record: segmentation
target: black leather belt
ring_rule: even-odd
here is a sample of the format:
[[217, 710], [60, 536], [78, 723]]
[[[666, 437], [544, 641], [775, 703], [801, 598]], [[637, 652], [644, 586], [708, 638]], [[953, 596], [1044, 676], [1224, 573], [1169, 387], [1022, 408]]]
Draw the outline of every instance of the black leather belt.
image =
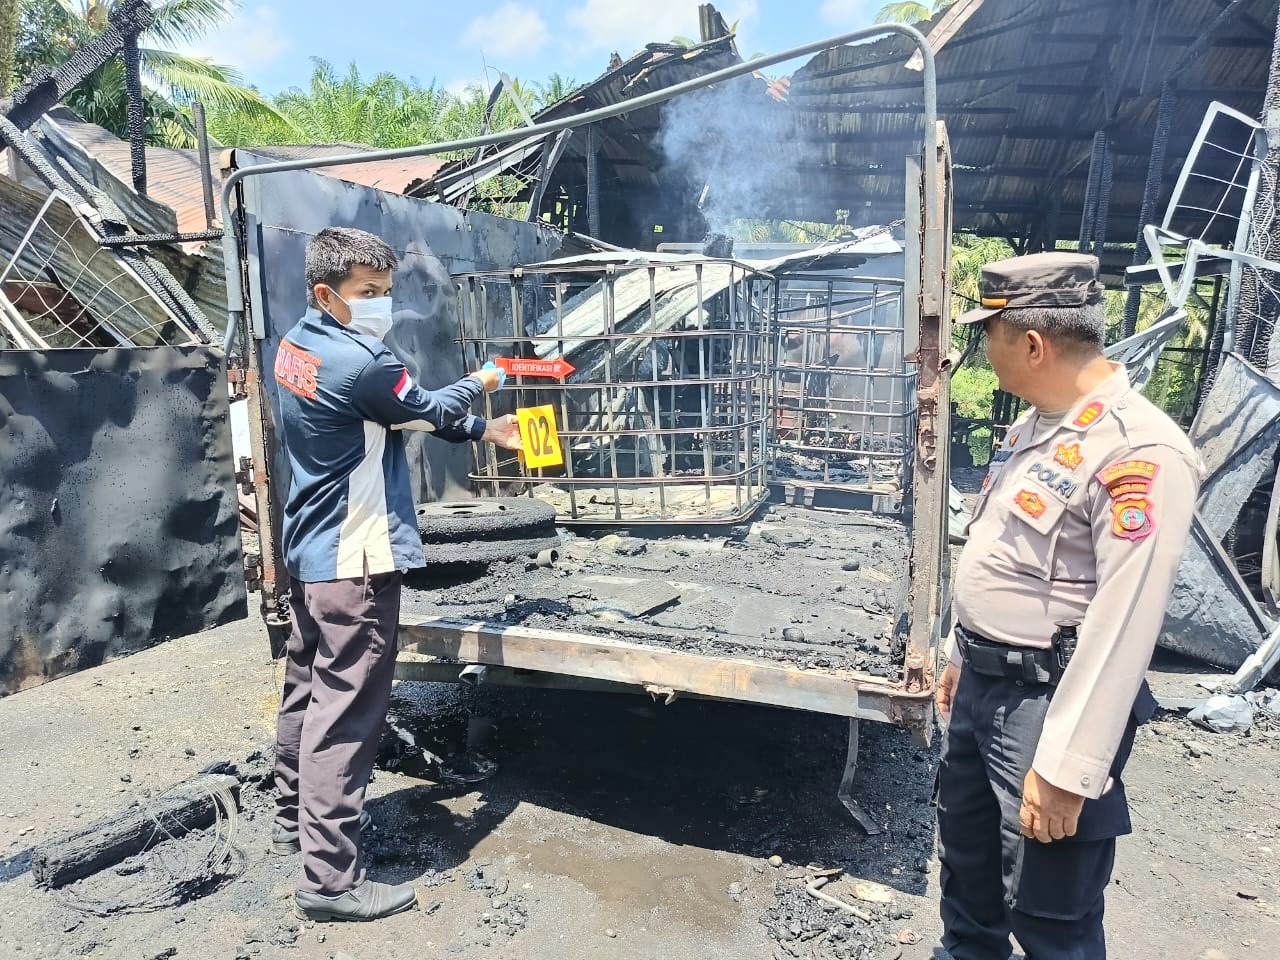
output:
[[966, 669], [972, 669], [979, 674], [1010, 679], [1023, 683], [1056, 684], [1056, 672], [1051, 668], [1053, 653], [1048, 649], [1018, 647], [993, 641], [957, 625], [956, 630], [957, 645], [964, 659]]

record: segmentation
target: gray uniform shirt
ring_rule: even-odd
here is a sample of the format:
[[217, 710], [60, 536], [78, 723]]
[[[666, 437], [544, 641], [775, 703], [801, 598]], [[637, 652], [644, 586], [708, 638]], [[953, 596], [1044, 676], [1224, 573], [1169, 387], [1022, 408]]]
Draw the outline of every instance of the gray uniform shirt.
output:
[[1021, 646], [1048, 648], [1056, 619], [1081, 619], [1077, 651], [1054, 693], [1032, 767], [1042, 778], [1061, 788], [1092, 799], [1100, 796], [1156, 643], [1192, 519], [1203, 466], [1182, 430], [1132, 387], [1120, 365], [1115, 372], [1064, 416], [1049, 421], [1033, 408], [1013, 425], [996, 454], [975, 508], [955, 579], [956, 620], [968, 629], [998, 642]]

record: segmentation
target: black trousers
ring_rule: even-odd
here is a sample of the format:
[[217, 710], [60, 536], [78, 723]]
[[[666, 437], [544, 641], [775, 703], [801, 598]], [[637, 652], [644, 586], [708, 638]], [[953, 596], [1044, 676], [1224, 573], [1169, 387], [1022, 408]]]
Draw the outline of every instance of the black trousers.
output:
[[938, 781], [939, 854], [941, 861], [943, 945], [956, 960], [1009, 960], [1012, 932], [1030, 960], [1102, 960], [1107, 956], [1103, 928], [1104, 896], [1114, 862], [1115, 838], [1132, 831], [1120, 774], [1131, 750], [1136, 723], [1132, 716], [1111, 772], [1114, 784], [1102, 798], [1085, 801], [1076, 837], [1045, 844], [1021, 834], [1020, 813], [1023, 782], [1033, 760], [1053, 688], [980, 675], [967, 668], [961, 674], [945, 739]]
[[359, 821], [394, 678], [402, 575], [397, 572], [346, 580], [308, 583], [292, 580], [290, 600], [293, 630], [289, 640], [282, 703], [278, 714], [275, 779], [278, 792], [276, 823], [287, 829], [298, 829], [302, 855], [302, 873], [298, 889], [330, 894], [342, 893], [365, 880]]

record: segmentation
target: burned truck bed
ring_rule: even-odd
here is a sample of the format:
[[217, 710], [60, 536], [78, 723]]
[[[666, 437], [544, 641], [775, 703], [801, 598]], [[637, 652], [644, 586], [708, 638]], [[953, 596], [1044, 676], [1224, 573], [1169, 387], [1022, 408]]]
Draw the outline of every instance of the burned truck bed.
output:
[[623, 685], [669, 696], [692, 695], [755, 702], [922, 727], [928, 715], [928, 694], [908, 693], [905, 672], [909, 532], [902, 519], [856, 511], [828, 511], [774, 503], [751, 522], [720, 531], [682, 535], [652, 530], [647, 536], [566, 534], [558, 562], [548, 567], [520, 560], [459, 573], [426, 570], [410, 573], [402, 605], [401, 677], [456, 679], [466, 665], [484, 665], [486, 680], [548, 686]]

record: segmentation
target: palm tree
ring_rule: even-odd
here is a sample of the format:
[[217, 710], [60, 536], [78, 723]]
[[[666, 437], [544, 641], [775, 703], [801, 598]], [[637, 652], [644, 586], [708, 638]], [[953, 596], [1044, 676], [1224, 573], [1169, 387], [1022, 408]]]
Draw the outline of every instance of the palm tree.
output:
[[[148, 141], [171, 146], [194, 146], [194, 130], [189, 111], [191, 103], [202, 100], [211, 110], [235, 111], [255, 120], [284, 123], [284, 119], [257, 91], [244, 86], [235, 70], [166, 49], [199, 37], [230, 17], [239, 0], [162, 0], [155, 7], [155, 20], [143, 38], [161, 45], [140, 47]], [[56, 67], [85, 43], [107, 27], [110, 10], [119, 0], [26, 0], [33, 7], [38, 7], [44, 35], [33, 37], [28, 65]], [[122, 136], [127, 135], [124, 67], [119, 57], [108, 63], [67, 97], [66, 103], [81, 116]]]
[[0, 97], [7, 97], [12, 90], [18, 38], [23, 15], [23, 0], [9, 0], [0, 9]]
[[535, 85], [537, 106], [541, 109], [566, 99], [581, 86], [576, 80], [566, 78], [557, 72], [552, 74], [544, 83]]
[[934, 16], [954, 4], [955, 0], [933, 0], [932, 4], [910, 0], [903, 0], [903, 2], [891, 2], [882, 7], [875, 19], [875, 24], [898, 23], [911, 24], [929, 20]]

